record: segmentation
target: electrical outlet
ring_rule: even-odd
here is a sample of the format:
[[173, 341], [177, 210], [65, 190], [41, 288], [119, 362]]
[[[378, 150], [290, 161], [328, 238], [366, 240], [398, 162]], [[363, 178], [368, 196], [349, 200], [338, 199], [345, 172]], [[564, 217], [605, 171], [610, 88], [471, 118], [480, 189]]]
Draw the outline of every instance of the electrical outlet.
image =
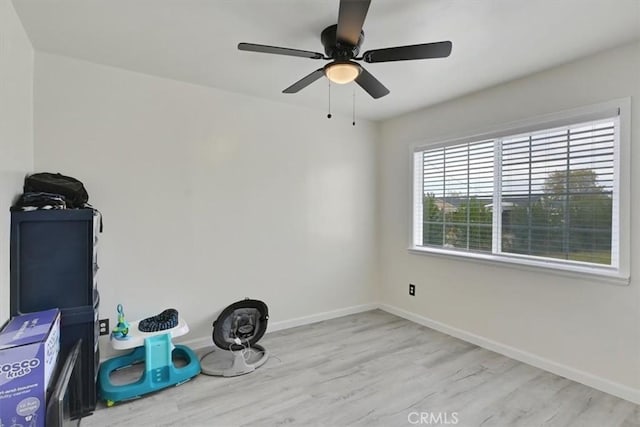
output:
[[108, 335], [110, 333], [109, 320], [110, 319], [101, 319], [98, 321], [99, 327], [99, 334], [100, 336], [104, 335]]
[[413, 284], [409, 284], [409, 295], [411, 296], [415, 296], [415, 285]]

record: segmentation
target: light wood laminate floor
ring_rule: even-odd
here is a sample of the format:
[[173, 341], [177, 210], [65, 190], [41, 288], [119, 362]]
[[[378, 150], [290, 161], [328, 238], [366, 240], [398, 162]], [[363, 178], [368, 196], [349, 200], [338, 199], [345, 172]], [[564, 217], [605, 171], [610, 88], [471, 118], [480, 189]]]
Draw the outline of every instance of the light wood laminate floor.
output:
[[93, 415], [82, 420], [82, 426], [394, 426], [429, 425], [486, 426], [530, 426], [623, 427], [640, 426], [640, 407], [634, 404], [381, 311], [377, 310], [268, 334], [260, 341], [273, 355], [263, 367], [251, 374], [233, 378], [220, 378], [201, 375], [188, 383], [106, 409], [101, 403]]

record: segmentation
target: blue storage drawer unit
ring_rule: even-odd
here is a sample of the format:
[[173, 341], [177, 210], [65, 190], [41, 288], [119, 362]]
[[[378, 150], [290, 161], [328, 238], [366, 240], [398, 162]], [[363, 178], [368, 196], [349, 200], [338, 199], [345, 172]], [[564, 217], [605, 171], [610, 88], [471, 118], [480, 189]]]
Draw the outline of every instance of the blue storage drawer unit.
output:
[[94, 209], [70, 209], [68, 210], [42, 210], [22, 212], [12, 212], [11, 231], [11, 312], [14, 315], [44, 310], [54, 307], [61, 309], [82, 306], [93, 306], [96, 299], [94, 285]]

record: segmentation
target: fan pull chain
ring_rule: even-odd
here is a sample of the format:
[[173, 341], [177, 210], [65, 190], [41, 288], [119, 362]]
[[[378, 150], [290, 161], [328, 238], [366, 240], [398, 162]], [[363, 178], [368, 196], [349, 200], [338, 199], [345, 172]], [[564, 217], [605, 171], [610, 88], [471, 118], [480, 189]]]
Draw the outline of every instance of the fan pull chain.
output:
[[356, 97], [355, 88], [354, 86], [353, 95], [353, 103], [352, 120], [352, 126], [355, 126], [355, 111], [356, 105], [355, 107], [356, 101]]
[[332, 116], [331, 111], [331, 83], [329, 80], [328, 87], [328, 111], [327, 118], [330, 119], [331, 119]]

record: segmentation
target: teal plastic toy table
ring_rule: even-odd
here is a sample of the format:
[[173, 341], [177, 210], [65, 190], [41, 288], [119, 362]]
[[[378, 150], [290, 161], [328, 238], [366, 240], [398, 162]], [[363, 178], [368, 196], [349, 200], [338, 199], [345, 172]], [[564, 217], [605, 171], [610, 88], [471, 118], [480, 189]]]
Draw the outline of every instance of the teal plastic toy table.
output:
[[[172, 344], [172, 338], [189, 333], [188, 325], [181, 317], [177, 326], [166, 330], [146, 333], [138, 331], [138, 321], [131, 323], [127, 339], [111, 339], [111, 344], [114, 349], [120, 350], [133, 349], [130, 353], [107, 360], [100, 367], [98, 379], [98, 392], [101, 399], [106, 401], [107, 406], [113, 406], [114, 403], [135, 398], [185, 382], [199, 374], [201, 369], [198, 357], [191, 349], [183, 345], [176, 345]], [[109, 378], [114, 371], [139, 363], [145, 363], [143, 375], [133, 383], [121, 385], [114, 385]], [[186, 365], [177, 367], [174, 362], [174, 357], [185, 361]]]

